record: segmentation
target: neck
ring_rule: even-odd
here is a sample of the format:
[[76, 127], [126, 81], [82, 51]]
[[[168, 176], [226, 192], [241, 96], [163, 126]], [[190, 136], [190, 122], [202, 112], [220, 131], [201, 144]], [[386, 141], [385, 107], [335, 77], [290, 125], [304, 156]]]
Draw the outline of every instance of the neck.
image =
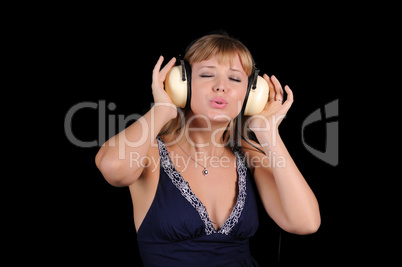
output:
[[197, 152], [202, 152], [208, 155], [214, 155], [217, 151], [221, 151], [223, 146], [224, 146], [223, 135], [229, 123], [228, 121], [222, 121], [218, 122], [209, 120], [205, 118], [194, 116], [189, 116], [184, 127], [178, 135], [178, 139], [180, 143], [188, 148], [192, 147]]

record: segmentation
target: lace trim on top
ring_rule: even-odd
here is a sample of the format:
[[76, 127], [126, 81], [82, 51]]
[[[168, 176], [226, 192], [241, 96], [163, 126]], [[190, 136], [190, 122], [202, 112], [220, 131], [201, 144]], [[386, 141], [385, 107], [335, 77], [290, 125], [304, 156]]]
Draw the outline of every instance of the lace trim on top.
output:
[[246, 196], [246, 180], [247, 168], [245, 164], [245, 157], [238, 145], [236, 145], [232, 150], [236, 157], [236, 161], [238, 177], [238, 186], [239, 190], [238, 194], [237, 201], [230, 215], [219, 230], [215, 230], [205, 207], [199, 199], [193, 192], [190, 187], [188, 182], [184, 180], [182, 176], [175, 168], [164, 143], [158, 136], [157, 139], [161, 161], [161, 165], [172, 182], [181, 193], [184, 198], [195, 208], [199, 215], [205, 226], [205, 232], [207, 236], [214, 233], [219, 233], [227, 235], [231, 232], [232, 228], [236, 225], [240, 217], [245, 204]]

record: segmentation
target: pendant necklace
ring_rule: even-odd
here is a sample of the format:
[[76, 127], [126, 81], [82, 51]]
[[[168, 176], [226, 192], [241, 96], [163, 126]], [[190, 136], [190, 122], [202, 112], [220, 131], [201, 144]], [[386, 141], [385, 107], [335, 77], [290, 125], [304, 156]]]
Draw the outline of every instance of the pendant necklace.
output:
[[[192, 160], [196, 163], [203, 168], [202, 174], [205, 176], [206, 176], [210, 173], [209, 172], [207, 168], [210, 166], [204, 166], [199, 163], [190, 156], [192, 155], [190, 155], [182, 148], [178, 142], [177, 143], [178, 145], [181, 150]], [[222, 156], [223, 156], [225, 152], [225, 147], [222, 153], [218, 159], [219, 159], [219, 162]]]

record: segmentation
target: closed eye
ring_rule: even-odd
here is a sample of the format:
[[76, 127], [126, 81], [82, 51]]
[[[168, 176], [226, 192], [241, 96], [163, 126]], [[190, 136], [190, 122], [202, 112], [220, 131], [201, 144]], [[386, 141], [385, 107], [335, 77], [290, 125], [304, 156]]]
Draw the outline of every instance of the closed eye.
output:
[[[202, 78], [210, 78], [215, 77], [214, 75], [210, 74], [200, 74], [202, 75], [198, 75]], [[240, 83], [241, 81], [240, 79], [233, 77], [229, 77], [229, 80]]]

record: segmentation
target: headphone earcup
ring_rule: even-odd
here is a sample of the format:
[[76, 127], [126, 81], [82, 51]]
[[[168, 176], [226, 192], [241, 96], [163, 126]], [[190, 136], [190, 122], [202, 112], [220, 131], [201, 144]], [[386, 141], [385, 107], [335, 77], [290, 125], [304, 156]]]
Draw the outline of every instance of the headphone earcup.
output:
[[187, 79], [183, 81], [182, 78], [182, 66], [180, 65], [172, 68], [168, 74], [167, 74], [165, 82], [165, 89], [172, 101], [177, 107], [183, 108], [186, 106], [188, 94], [188, 90]]
[[266, 80], [260, 76], [259, 75], [257, 79], [256, 88], [254, 89], [250, 88], [250, 90], [248, 96], [246, 105], [244, 111], [244, 115], [252, 116], [253, 115], [260, 113], [264, 108], [268, 100], [269, 94], [269, 88], [268, 84]]

